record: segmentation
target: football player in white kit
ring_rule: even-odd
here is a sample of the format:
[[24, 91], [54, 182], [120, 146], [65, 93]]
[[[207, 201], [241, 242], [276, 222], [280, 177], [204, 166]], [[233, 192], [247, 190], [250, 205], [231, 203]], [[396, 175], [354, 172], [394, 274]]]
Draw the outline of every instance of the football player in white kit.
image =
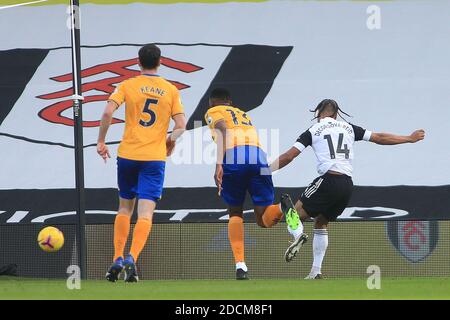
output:
[[328, 244], [328, 238], [327, 227], [329, 222], [334, 221], [345, 209], [351, 197], [353, 187], [352, 176], [352, 161], [354, 157], [353, 146], [354, 142], [363, 140], [382, 145], [391, 145], [407, 143], [414, 143], [424, 139], [425, 130], [418, 130], [407, 136], [402, 136], [386, 133], [377, 133], [369, 131], [345, 121], [338, 121], [337, 117], [341, 112], [348, 115], [340, 109], [335, 100], [325, 99], [319, 103], [314, 112], [319, 122], [303, 132], [292, 147], [271, 164], [272, 172], [282, 168], [288, 164], [309, 146], [313, 148], [318, 163], [317, 170], [320, 176], [315, 179], [304, 191], [295, 205], [295, 209], [299, 214], [301, 222], [298, 223], [298, 228], [294, 230], [288, 228], [290, 233], [294, 236], [294, 240], [285, 253], [285, 259], [288, 263], [293, 259], [301, 247], [308, 239], [307, 235], [303, 233], [303, 223], [306, 219], [314, 218], [313, 261], [311, 272], [305, 279], [322, 279], [321, 268]]

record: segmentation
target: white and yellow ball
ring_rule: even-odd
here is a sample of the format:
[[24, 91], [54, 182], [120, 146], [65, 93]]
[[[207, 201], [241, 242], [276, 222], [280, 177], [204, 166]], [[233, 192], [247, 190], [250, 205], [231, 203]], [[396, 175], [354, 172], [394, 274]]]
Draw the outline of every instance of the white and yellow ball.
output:
[[54, 227], [46, 227], [39, 232], [38, 237], [38, 243], [41, 249], [47, 252], [55, 252], [59, 250], [63, 247], [64, 243], [64, 236], [62, 232], [58, 229]]

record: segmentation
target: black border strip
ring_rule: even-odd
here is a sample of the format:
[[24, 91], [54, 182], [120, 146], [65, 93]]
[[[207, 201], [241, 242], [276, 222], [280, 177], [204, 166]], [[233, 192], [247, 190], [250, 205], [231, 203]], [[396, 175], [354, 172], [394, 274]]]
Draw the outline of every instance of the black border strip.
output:
[[[444, 186], [355, 186], [351, 200], [347, 207], [364, 208], [353, 213], [356, 221], [431, 220], [450, 220], [450, 185]], [[156, 210], [166, 210], [166, 212], [156, 212], [154, 219], [155, 223], [179, 223], [180, 221], [171, 219], [178, 210], [193, 209], [181, 222], [187, 223], [206, 222], [225, 222], [218, 219], [226, 214], [226, 206], [222, 200], [217, 194], [217, 188], [213, 187], [183, 188], [171, 188], [164, 188], [163, 196]], [[0, 190], [0, 211], [6, 211], [0, 215], [0, 224], [4, 223], [18, 211], [25, 211], [29, 212], [19, 223], [30, 223], [34, 218], [50, 214], [75, 211], [75, 189], [16, 189], [14, 190]], [[92, 211], [87, 217], [87, 224], [95, 224], [112, 223], [114, 219], [114, 214], [94, 213], [98, 211], [116, 212], [118, 205], [118, 194], [116, 188], [106, 188], [100, 189], [86, 188], [86, 210]], [[295, 188], [275, 187], [275, 203], [279, 202], [281, 194], [288, 193], [295, 202], [305, 188], [301, 187]], [[74, 222], [75, 216], [67, 216], [49, 219], [46, 223], [70, 224]], [[394, 211], [389, 209], [400, 209], [408, 212], [407, 216], [396, 216]], [[251, 210], [253, 206], [248, 195], [244, 206], [244, 210]], [[246, 221], [253, 222], [255, 218], [251, 211], [244, 214]], [[386, 207], [383, 211], [372, 209], [376, 207]], [[353, 221], [353, 219], [340, 219], [337, 221]]]

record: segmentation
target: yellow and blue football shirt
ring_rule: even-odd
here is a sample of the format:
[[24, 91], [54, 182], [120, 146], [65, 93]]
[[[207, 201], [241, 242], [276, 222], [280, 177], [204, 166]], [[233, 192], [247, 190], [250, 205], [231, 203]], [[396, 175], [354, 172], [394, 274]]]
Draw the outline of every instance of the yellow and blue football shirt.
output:
[[170, 120], [174, 115], [184, 113], [183, 107], [178, 89], [172, 84], [158, 75], [150, 74], [148, 75], [144, 74], [139, 76], [126, 80], [120, 84], [109, 98], [110, 101], [114, 101], [119, 107], [125, 102], [125, 128], [122, 140], [118, 150], [118, 156], [125, 159], [144, 161], [166, 161], [166, 141]]

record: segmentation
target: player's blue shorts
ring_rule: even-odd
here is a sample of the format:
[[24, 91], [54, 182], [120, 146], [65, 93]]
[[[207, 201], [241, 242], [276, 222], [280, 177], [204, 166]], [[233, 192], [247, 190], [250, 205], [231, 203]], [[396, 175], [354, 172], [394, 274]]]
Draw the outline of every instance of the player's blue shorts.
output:
[[126, 199], [133, 199], [137, 197], [140, 199], [147, 199], [156, 202], [161, 198], [163, 187], [165, 168], [165, 161], [137, 161], [118, 157], [117, 162], [118, 184], [120, 197]]
[[248, 191], [255, 206], [265, 206], [272, 205], [274, 201], [274, 190], [272, 178], [266, 154], [263, 150], [255, 146], [239, 146], [232, 149], [227, 150], [224, 160], [223, 169], [222, 190], [221, 195], [225, 202], [230, 206], [240, 206], [244, 203], [247, 191]]

